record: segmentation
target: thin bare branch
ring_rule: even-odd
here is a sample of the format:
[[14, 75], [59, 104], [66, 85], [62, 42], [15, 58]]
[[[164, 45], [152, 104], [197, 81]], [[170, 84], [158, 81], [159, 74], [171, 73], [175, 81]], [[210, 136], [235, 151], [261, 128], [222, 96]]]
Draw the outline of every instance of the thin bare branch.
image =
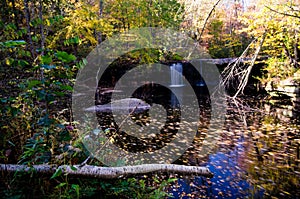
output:
[[265, 6], [266, 8], [274, 12], [282, 15], [287, 16], [298, 18], [300, 19], [300, 16], [287, 13], [281, 12], [278, 11], [273, 9], [268, 6]]
[[260, 41], [258, 48], [257, 48], [253, 58], [249, 66], [242, 77], [240, 83], [238, 87], [238, 91], [235, 94], [233, 98], [236, 98], [239, 93], [243, 91], [246, 86], [248, 82], [249, 77], [256, 60], [257, 60], [258, 55], [264, 42], [266, 35], [267, 31], [266, 29]]
[[234, 61], [228, 64], [227, 66], [222, 73], [223, 77], [223, 85], [225, 86], [231, 84], [229, 83], [230, 79], [232, 79], [237, 75], [239, 75], [242, 71], [239, 72], [239, 71], [237, 67], [243, 60], [246, 55], [250, 49], [251, 45], [255, 42], [256, 42], [257, 39], [253, 39], [251, 42], [243, 52], [240, 57], [239, 57]]
[[207, 16], [204, 22], [201, 32], [199, 36], [200, 41], [201, 40], [203, 33], [205, 29], [206, 25], [208, 21], [208, 20], [215, 9], [217, 5], [218, 5], [221, 0], [218, 0], [214, 5]]

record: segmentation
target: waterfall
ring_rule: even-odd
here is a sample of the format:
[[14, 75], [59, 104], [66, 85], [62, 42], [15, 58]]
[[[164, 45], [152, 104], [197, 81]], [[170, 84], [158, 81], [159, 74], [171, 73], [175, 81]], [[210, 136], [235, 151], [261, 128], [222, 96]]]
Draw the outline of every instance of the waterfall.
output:
[[196, 86], [203, 87], [205, 86], [205, 80], [204, 82], [202, 75], [203, 77], [203, 70], [202, 72], [203, 68], [203, 64], [202, 60], [199, 60], [199, 69], [201, 76], [201, 78], [197, 81]]
[[171, 106], [174, 108], [179, 108], [181, 103], [182, 103], [182, 89], [184, 86], [183, 82], [183, 78], [182, 74], [183, 68], [182, 63], [175, 63], [170, 66], [171, 85], [170, 86], [172, 92], [171, 97]]
[[170, 87], [181, 87], [185, 85], [183, 85], [182, 72], [182, 63], [175, 63], [170, 66], [171, 74], [171, 83]]

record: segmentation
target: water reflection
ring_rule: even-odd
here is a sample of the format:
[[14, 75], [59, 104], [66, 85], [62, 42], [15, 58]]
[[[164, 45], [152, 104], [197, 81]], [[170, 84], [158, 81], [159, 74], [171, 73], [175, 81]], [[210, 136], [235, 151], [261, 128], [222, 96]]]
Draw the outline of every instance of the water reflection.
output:
[[214, 177], [210, 179], [199, 177], [189, 180], [180, 179], [177, 184], [172, 186], [171, 194], [176, 198], [284, 198], [300, 198], [300, 153], [299, 149], [300, 141], [299, 121], [292, 115], [282, 114], [288, 111], [277, 110], [278, 105], [265, 102], [266, 103], [258, 103], [257, 109], [248, 108], [244, 109], [242, 113], [235, 107], [228, 111], [225, 127], [218, 145], [218, 149], [199, 165], [205, 165], [214, 173]]
[[222, 152], [218, 152], [209, 156], [209, 159], [206, 165], [214, 175], [214, 177], [210, 179], [201, 177], [196, 177], [190, 182], [186, 180], [180, 179], [178, 182], [178, 189], [173, 190], [172, 194], [176, 198], [244, 198], [248, 196], [253, 194], [256, 198], [262, 198], [264, 191], [263, 189], [256, 191], [252, 185], [247, 181], [247, 172], [241, 167], [242, 163], [245, 153], [245, 149], [242, 144], [238, 144], [233, 150], [226, 153]]

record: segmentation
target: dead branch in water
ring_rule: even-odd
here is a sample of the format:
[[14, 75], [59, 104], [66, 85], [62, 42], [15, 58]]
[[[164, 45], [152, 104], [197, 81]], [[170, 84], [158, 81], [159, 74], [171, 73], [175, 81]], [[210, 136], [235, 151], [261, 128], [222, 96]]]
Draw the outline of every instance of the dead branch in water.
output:
[[264, 42], [266, 35], [267, 31], [265, 30], [260, 41], [258, 46], [250, 63], [250, 65], [248, 65], [244, 63], [241, 64], [241, 62], [246, 55], [250, 49], [251, 45], [258, 41], [255, 38], [248, 46], [244, 51], [241, 56], [231, 63], [229, 63], [222, 73], [223, 79], [223, 85], [226, 87], [230, 87], [236, 80], [238, 83], [238, 87], [236, 92], [232, 98], [236, 98], [240, 93], [243, 93], [244, 89], [246, 86], [248, 82], [249, 77], [253, 67], [257, 59], [259, 53]]
[[29, 172], [33, 170], [39, 174], [54, 174], [56, 171], [61, 170], [61, 174], [66, 174], [77, 177], [95, 178], [104, 179], [111, 179], [140, 174], [143, 174], [155, 172], [167, 172], [180, 174], [187, 175], [197, 175], [207, 177], [212, 177], [213, 175], [208, 168], [204, 167], [194, 166], [189, 166], [170, 164], [146, 164], [133, 166], [111, 167], [103, 167], [88, 165], [81, 166], [79, 165], [72, 165], [74, 166], [64, 165], [59, 166], [53, 165], [32, 165], [32, 166], [12, 164], [0, 164], [0, 171], [9, 173], [12, 172]]

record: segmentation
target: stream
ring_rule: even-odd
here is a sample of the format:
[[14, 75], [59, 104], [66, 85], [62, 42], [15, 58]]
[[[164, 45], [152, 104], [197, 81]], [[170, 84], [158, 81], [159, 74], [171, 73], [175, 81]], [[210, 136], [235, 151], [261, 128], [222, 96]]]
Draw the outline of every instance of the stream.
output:
[[[299, 110], [290, 99], [274, 99], [267, 95], [258, 95], [256, 90], [251, 96], [246, 96], [242, 99], [226, 99], [228, 104], [226, 110], [222, 107], [215, 107], [218, 100], [213, 103], [213, 98], [207, 98], [209, 85], [214, 86], [219, 85], [213, 81], [206, 81], [207, 85], [203, 83], [203, 78], [199, 75], [188, 75], [196, 73], [193, 68], [187, 65], [174, 63], [170, 66], [170, 70], [163, 79], [158, 75], [157, 83], [148, 82], [144, 73], [143, 79], [139, 81], [140, 73], [132, 76], [132, 80], [121, 84], [117, 90], [123, 91], [130, 90], [134, 86], [139, 88], [129, 95], [121, 92], [116, 92], [108, 87], [99, 87], [99, 96], [95, 96], [98, 101], [97, 106], [102, 110], [96, 111], [99, 124], [105, 129], [112, 126], [116, 129], [120, 128], [118, 124], [122, 127], [119, 136], [108, 132], [106, 136], [114, 136], [114, 144], [123, 149], [130, 152], [140, 152], [151, 153], [163, 148], [177, 136], [182, 134], [178, 131], [183, 129], [184, 134], [181, 141], [188, 143], [190, 134], [196, 133], [188, 117], [196, 117], [191, 107], [194, 103], [199, 105], [200, 110], [198, 132], [192, 144], [186, 151], [183, 145], [172, 143], [176, 150], [180, 150], [181, 158], [174, 157], [174, 150], [151, 157], [143, 157], [144, 163], [161, 163], [160, 158], [169, 156], [168, 162], [179, 164], [208, 167], [214, 175], [212, 178], [180, 176], [178, 181], [169, 187], [168, 192], [175, 198], [300, 198], [300, 133]], [[140, 104], [129, 111], [131, 117], [123, 117], [118, 120], [118, 106], [113, 107], [109, 112], [103, 110], [111, 100], [113, 95], [119, 104], [126, 102], [129, 108], [128, 98], [136, 102], [143, 99], [144, 103]], [[201, 151], [203, 140], [214, 142], [208, 153]], [[225, 121], [210, 121], [214, 114], [221, 115], [225, 110]], [[197, 95], [197, 99], [192, 98], [187, 91], [189, 83]], [[111, 81], [110, 80], [104, 79], [99, 82], [99, 86]], [[183, 82], [181, 74], [188, 78], [188, 82]], [[214, 134], [209, 134], [209, 129], [213, 127]], [[115, 79], [118, 80], [123, 74], [118, 74]], [[143, 107], [140, 114], [139, 106]], [[124, 162], [129, 160], [124, 157]], [[300, 98], [296, 98], [297, 104]]]
[[222, 134], [215, 151], [206, 157], [199, 165], [208, 167], [214, 175], [212, 178], [196, 177], [193, 178], [185, 177], [180, 178], [176, 184], [173, 184], [169, 191], [173, 198], [284, 198], [300, 198], [300, 171], [299, 146], [300, 130], [299, 119], [297, 114], [290, 114], [291, 110], [290, 106], [279, 106], [271, 101], [261, 100], [261, 102], [256, 104], [254, 109], [247, 107], [243, 112], [233, 105], [228, 108], [232, 110], [228, 114]]

